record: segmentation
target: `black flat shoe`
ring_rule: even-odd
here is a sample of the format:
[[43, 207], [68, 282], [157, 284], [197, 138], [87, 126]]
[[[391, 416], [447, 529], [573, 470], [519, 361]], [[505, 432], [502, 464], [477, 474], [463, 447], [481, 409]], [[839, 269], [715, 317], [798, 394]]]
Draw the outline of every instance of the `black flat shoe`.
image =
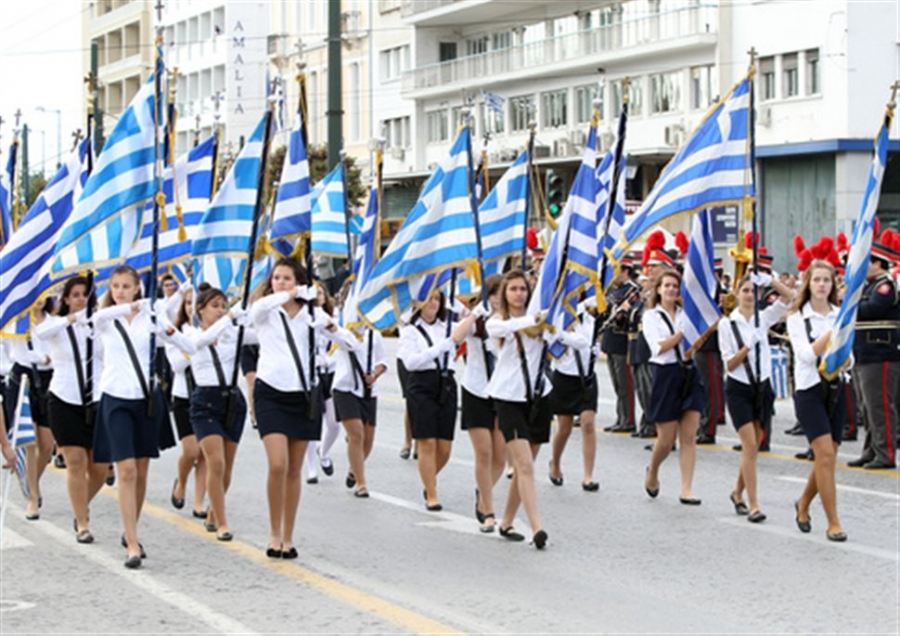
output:
[[511, 541], [518, 542], [525, 540], [525, 536], [519, 533], [514, 530], [513, 526], [510, 526], [506, 528], [499, 528], [499, 535]]
[[551, 459], [548, 466], [551, 474], [548, 475], [549, 479], [554, 486], [562, 486], [564, 482], [562, 473], [560, 473], [559, 477], [554, 478], [552, 475], [552, 467], [553, 463]]
[[269, 558], [278, 559], [282, 559], [282, 550], [279, 548], [267, 547], [266, 552], [266, 556]]
[[318, 477], [311, 477], [307, 478], [306, 483], [312, 485], [318, 484]]
[[298, 551], [293, 546], [287, 550], [283, 550], [281, 553], [281, 558], [287, 560], [294, 559], [298, 558]]
[[193, 517], [200, 519], [206, 519], [208, 515], [208, 510], [199, 511], [195, 510], [192, 510], [192, 513]]
[[[493, 533], [495, 530], [496, 524], [494, 523], [495, 517], [494, 513], [488, 513], [483, 515], [484, 518], [479, 527], [479, 531], [483, 533]], [[491, 520], [491, 523], [488, 523], [488, 520]]]
[[179, 510], [183, 508], [185, 504], [184, 498], [176, 498], [175, 493], [178, 483], [178, 479], [176, 478], [173, 484], [173, 486], [170, 500], [174, 508]]
[[588, 482], [582, 482], [582, 489], [587, 492], [597, 492], [599, 489], [599, 483], [592, 481]]
[[749, 514], [749, 510], [746, 504], [742, 501], [738, 501], [734, 492], [732, 491], [729, 496], [729, 498], [734, 507], [735, 513], [740, 516], [745, 516]]
[[76, 534], [76, 541], [81, 544], [90, 544], [94, 542], [94, 538], [89, 530], [85, 529], [80, 531]]
[[356, 479], [352, 472], [348, 472], [345, 480], [345, 484], [348, 489], [353, 488], [356, 484]]
[[[147, 554], [142, 544], [139, 543], [140, 555], [140, 559], [147, 559]], [[124, 534], [121, 537], [121, 546], [127, 549], [127, 543]]]
[[410, 458], [411, 452], [409, 448], [403, 448], [399, 453], [399, 457], [404, 460], [408, 460]]
[[548, 537], [547, 533], [543, 530], [539, 530], [533, 537], [533, 543], [536, 548], [540, 550], [544, 548], [547, 542]]
[[30, 514], [32, 515], [27, 514], [25, 515], [25, 519], [31, 521], [35, 521], [40, 519], [40, 517], [39, 513], [35, 513], [37, 514]]
[[834, 542], [845, 542], [848, 538], [846, 533], [842, 531], [835, 533], [826, 533], [827, 539]]
[[659, 486], [655, 489], [651, 489], [650, 487], [646, 485], [646, 479], [649, 474], [649, 465], [645, 471], [645, 490], [648, 495], [652, 498], [656, 498], [659, 493]]
[[479, 503], [480, 495], [479, 489], [476, 488], [475, 491], [476, 500], [475, 505], [475, 514], [476, 518], [480, 524], [483, 524], [486, 518], [486, 515], [480, 511], [479, 507]]
[[431, 504], [427, 504], [426, 502], [426, 509], [429, 511], [434, 512], [441, 511], [443, 508], [441, 504], [439, 503]]
[[333, 462], [329, 459], [327, 459], [327, 464], [325, 459], [320, 459], [320, 465], [323, 471], [326, 476], [332, 476], [334, 469]]
[[795, 518], [796, 523], [799, 530], [804, 533], [808, 533], [811, 532], [811, 519], [804, 521], [800, 521], [799, 508], [799, 504], [798, 500], [795, 504], [796, 517]]
[[758, 510], [748, 515], [748, 521], [752, 523], [760, 523], [766, 520], [767, 516], [763, 513]]
[[142, 566], [141, 556], [134, 556], [129, 558], [124, 562], [124, 566], [129, 569], [138, 569]]
[[113, 470], [109, 470], [107, 476], [105, 480], [105, 484], [110, 487], [114, 486], [116, 478], [115, 473]]
[[361, 487], [354, 492], [354, 496], [357, 498], [369, 498], [370, 496], [369, 492], [366, 487]]
[[216, 539], [219, 541], [226, 542], [233, 540], [233, 534], [229, 531], [227, 531], [216, 535]]
[[702, 502], [701, 499], [694, 497], [679, 497], [680, 503], [685, 505], [696, 506], [701, 505]]
[[217, 524], [210, 522], [204, 523], [204, 525], [207, 532], [212, 533], [217, 531]]

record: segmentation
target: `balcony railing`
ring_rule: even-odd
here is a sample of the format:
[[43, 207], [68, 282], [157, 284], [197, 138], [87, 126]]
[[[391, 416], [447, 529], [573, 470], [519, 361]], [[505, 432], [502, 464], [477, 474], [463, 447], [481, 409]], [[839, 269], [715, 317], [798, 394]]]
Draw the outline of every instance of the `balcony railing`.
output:
[[[618, 22], [592, 29], [558, 36], [485, 53], [420, 67], [404, 73], [402, 88], [404, 92], [459, 83], [470, 83], [474, 80], [522, 71], [576, 60], [580, 63], [590, 63], [588, 56], [625, 50], [632, 48], [673, 41], [695, 35], [716, 33], [717, 29], [717, 6], [699, 5], [650, 16]], [[429, 0], [436, 3], [447, 3], [453, 0]]]
[[421, 13], [433, 10], [456, 2], [458, 0], [401, 0], [401, 17], [406, 18]]

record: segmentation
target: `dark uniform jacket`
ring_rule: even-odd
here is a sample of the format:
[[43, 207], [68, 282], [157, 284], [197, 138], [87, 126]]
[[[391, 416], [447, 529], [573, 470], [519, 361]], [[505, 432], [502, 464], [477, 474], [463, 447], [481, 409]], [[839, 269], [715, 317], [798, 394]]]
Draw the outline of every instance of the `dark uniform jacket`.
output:
[[[604, 330], [601, 343], [601, 351], [607, 354], [626, 355], [628, 351], [628, 319], [627, 312], [617, 312], [612, 319], [611, 324]], [[636, 296], [641, 287], [629, 280], [621, 285], [612, 289], [608, 294], [607, 301], [612, 311], [616, 311], [616, 307], [630, 296]]]
[[628, 364], [632, 365], [636, 365], [649, 363], [651, 352], [642, 331], [642, 319], [645, 308], [645, 301], [640, 296], [633, 304], [628, 316]]
[[864, 286], [858, 307], [857, 320], [857, 330], [854, 340], [853, 351], [856, 364], [878, 363], [888, 361], [900, 361], [900, 305], [897, 287], [888, 273], [882, 273]]

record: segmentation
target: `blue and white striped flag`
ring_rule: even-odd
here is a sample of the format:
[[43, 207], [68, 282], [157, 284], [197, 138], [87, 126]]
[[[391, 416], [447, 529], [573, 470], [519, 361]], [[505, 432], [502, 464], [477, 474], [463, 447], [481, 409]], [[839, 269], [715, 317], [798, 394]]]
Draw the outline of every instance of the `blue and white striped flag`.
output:
[[[49, 270], [55, 247], [63, 227], [73, 211], [74, 204], [88, 179], [88, 155], [91, 143], [89, 138], [81, 141], [76, 150], [71, 153], [26, 214], [10, 241], [0, 252], [0, 330], [23, 335], [28, 332], [30, 309], [45, 295], [63, 281], [51, 281]], [[15, 328], [9, 328], [15, 322]]]
[[250, 244], [257, 199], [258, 186], [264, 148], [265, 126], [270, 120], [270, 114], [266, 113], [255, 128], [214, 198], [203, 215], [193, 237], [191, 248], [191, 255], [195, 262], [196, 283], [206, 282], [224, 291], [240, 285]]
[[716, 299], [717, 283], [714, 266], [714, 246], [712, 228], [712, 214], [705, 208], [694, 217], [691, 236], [681, 288], [681, 293], [685, 315], [684, 343], [686, 348], [690, 348], [710, 329], [718, 322], [722, 315]]
[[840, 373], [848, 363], [853, 347], [858, 306], [866, 278], [874, 232], [875, 219], [887, 158], [889, 132], [893, 111], [889, 110], [875, 140], [874, 155], [864, 194], [861, 211], [853, 233], [845, 277], [847, 288], [832, 331], [832, 335], [819, 368], [821, 373], [830, 379]]
[[26, 447], [36, 443], [36, 438], [34, 424], [32, 419], [27, 376], [23, 374], [19, 379], [19, 390], [17, 404], [13, 422], [7, 434], [10, 443], [16, 453], [16, 469], [22, 493], [26, 500], [31, 498], [30, 491], [27, 481], [26, 464]]
[[[612, 251], [625, 224], [626, 216], [624, 204], [626, 198], [625, 191], [626, 182], [624, 153], [620, 162], [616, 196], [614, 207], [610, 210], [610, 191], [612, 184], [614, 172], [615, 152], [611, 149], [604, 157], [597, 171], [597, 178], [599, 183], [598, 200], [598, 216], [600, 223], [598, 230], [598, 236], [600, 244], [600, 266], [605, 268], [601, 274], [605, 292], [613, 283], [617, 276], [617, 263], [612, 257]], [[607, 215], [609, 216], [607, 228]], [[604, 252], [607, 257], [603, 259]]]
[[309, 166], [306, 144], [302, 130], [302, 112], [298, 112], [288, 142], [276, 199], [269, 237], [270, 246], [281, 256], [290, 256], [297, 245], [299, 239], [309, 234], [311, 227], [311, 190]]
[[469, 189], [470, 177], [471, 129], [467, 126], [462, 128], [447, 158], [441, 164], [427, 182], [420, 198], [409, 214], [387, 250], [375, 266], [367, 283], [360, 293], [358, 308], [365, 321], [377, 329], [383, 330], [395, 327], [401, 314], [411, 306], [428, 274], [444, 272], [454, 267], [463, 267], [478, 256], [478, 251]]
[[318, 193], [312, 198], [311, 215], [312, 232], [311, 239], [311, 248], [314, 253], [339, 258], [347, 258], [349, 252], [347, 224], [346, 188], [343, 163], [339, 163], [317, 186]]
[[155, 126], [162, 123], [162, 111], [159, 117], [154, 117], [155, 91], [154, 75], [152, 73], [117, 122], [104, 147], [66, 225], [63, 229], [56, 247], [51, 272], [54, 277], [86, 269], [118, 264], [125, 259], [137, 240], [143, 223], [145, 204], [155, 195], [157, 184], [155, 173], [156, 151]]
[[360, 292], [366, 284], [377, 256], [377, 249], [376, 242], [378, 237], [377, 226], [379, 219], [378, 190], [377, 185], [370, 189], [370, 196], [356, 248], [351, 270], [351, 285], [341, 310], [341, 324], [346, 327], [352, 328], [360, 324], [360, 318], [357, 308], [358, 299]]
[[492, 189], [479, 208], [479, 221], [485, 277], [501, 272], [507, 258], [520, 255], [524, 248], [526, 203], [529, 187], [527, 152], [522, 152]]
[[13, 232], [13, 221], [12, 217], [13, 205], [13, 190], [15, 182], [15, 171], [18, 143], [14, 142], [10, 146], [6, 169], [0, 175], [0, 249], [2, 249], [10, 239]]
[[490, 110], [499, 114], [502, 114], [505, 101], [504, 98], [482, 88], [482, 96], [486, 107]]
[[[209, 203], [213, 177], [213, 155], [215, 148], [214, 135], [191, 149], [176, 161], [173, 167], [166, 168], [164, 175], [164, 190], [166, 198], [165, 214], [167, 229], [160, 227], [158, 242], [158, 267], [163, 268], [183, 261], [191, 255], [191, 239]], [[144, 224], [138, 241], [125, 262], [140, 272], [150, 269], [152, 254], [152, 207], [148, 206]], [[181, 208], [184, 239], [181, 235], [177, 208]], [[164, 213], [160, 210], [161, 220]], [[177, 179], [177, 190], [174, 184]]]
[[664, 221], [681, 214], [698, 212], [703, 209], [739, 203], [749, 196], [755, 196], [753, 186], [746, 178], [750, 165], [748, 137], [750, 125], [749, 110], [749, 79], [745, 78], [734, 86], [723, 98], [708, 111], [703, 121], [666, 167], [642, 205], [626, 228], [614, 249], [614, 258], [619, 261], [634, 242]]
[[[539, 279], [527, 313], [548, 312], [544, 322], [557, 330], [570, 330], [577, 316], [577, 306], [581, 293], [597, 282], [599, 249], [597, 237], [598, 221], [598, 208], [597, 203], [599, 184], [596, 173], [597, 115], [591, 125], [583, 157], [540, 272]], [[553, 357], [560, 358], [566, 351], [566, 347], [557, 342], [548, 349]]]

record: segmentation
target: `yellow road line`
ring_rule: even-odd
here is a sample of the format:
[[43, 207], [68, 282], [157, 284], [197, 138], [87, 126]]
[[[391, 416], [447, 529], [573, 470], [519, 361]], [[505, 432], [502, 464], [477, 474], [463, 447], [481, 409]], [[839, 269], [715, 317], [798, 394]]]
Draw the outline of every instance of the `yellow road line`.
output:
[[[142, 512], [194, 536], [230, 550], [248, 560], [358, 609], [378, 617], [416, 634], [462, 634], [462, 632], [417, 613], [294, 563], [268, 558], [260, 548], [238, 540], [220, 542], [200, 524], [153, 504], [145, 503]], [[99, 492], [113, 499], [118, 500], [118, 489], [104, 488]], [[53, 470], [59, 473], [65, 472], [58, 469]]]

